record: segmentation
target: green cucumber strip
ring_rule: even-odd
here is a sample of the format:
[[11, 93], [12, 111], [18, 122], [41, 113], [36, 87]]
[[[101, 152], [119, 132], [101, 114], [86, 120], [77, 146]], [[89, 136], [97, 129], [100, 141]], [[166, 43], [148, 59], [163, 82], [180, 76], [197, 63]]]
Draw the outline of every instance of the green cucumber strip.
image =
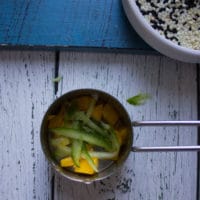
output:
[[76, 112], [77, 112], [78, 108], [75, 102], [72, 102], [69, 107], [68, 106], [67, 112], [65, 116], [66, 120], [70, 120]]
[[[117, 157], [118, 156], [118, 152], [117, 151], [113, 152], [109, 152], [93, 151], [88, 151], [89, 155], [92, 157], [99, 158], [97, 159], [104, 160], [108, 160], [112, 159], [111, 160]], [[64, 153], [59, 150], [61, 149], [56, 149], [56, 152], [55, 150], [54, 155], [57, 161], [59, 161], [63, 158], [71, 155], [71, 150], [69, 150], [69, 152], [62, 154]], [[81, 153], [81, 158], [85, 158], [83, 153]]]
[[73, 139], [72, 144], [72, 148], [71, 155], [74, 163], [78, 168], [80, 165], [79, 160], [80, 160], [82, 148], [83, 141], [75, 139]]
[[112, 128], [109, 129], [110, 135], [110, 136], [112, 143], [113, 149], [118, 152], [120, 149], [120, 145], [115, 132]]
[[120, 145], [116, 135], [115, 131], [110, 125], [103, 122], [101, 122], [102, 127], [110, 133], [109, 135], [112, 142], [113, 149], [116, 151], [119, 151], [120, 147]]
[[107, 139], [109, 138], [104, 137], [101, 135], [95, 132], [92, 133], [86, 132], [82, 130], [78, 130], [70, 128], [54, 128], [49, 130], [51, 131], [61, 135], [62, 136], [68, 137], [74, 139], [78, 139], [89, 143], [90, 144], [98, 146], [104, 148], [108, 151], [112, 151], [112, 144], [110, 140]]
[[64, 146], [60, 146], [54, 149], [53, 147], [51, 150], [52, 154], [55, 158], [58, 162], [59, 161], [63, 158], [69, 156], [71, 153], [71, 149], [68, 147]]
[[[95, 151], [88, 151], [88, 152], [91, 157], [95, 157], [99, 159], [105, 160], [114, 159], [116, 156], [117, 158], [118, 153], [117, 151], [111, 152]], [[63, 158], [68, 156], [71, 155], [72, 149], [69, 147], [61, 147], [63, 148], [58, 148], [53, 151], [52, 151], [54, 155], [54, 156], [58, 158], [58, 161]], [[84, 158], [84, 155], [81, 151], [81, 157]]]
[[110, 125], [101, 121], [100, 124], [104, 129], [108, 131], [111, 127]]
[[95, 157], [102, 160], [107, 160], [116, 158], [118, 155], [118, 151], [111, 152], [107, 152], [95, 151], [88, 151], [88, 153], [89, 153], [91, 157]]
[[86, 110], [86, 115], [89, 119], [93, 111], [94, 107], [96, 103], [96, 99], [94, 98], [92, 98], [91, 102], [87, 111]]
[[57, 147], [61, 145], [61, 146], [65, 146], [69, 144], [70, 144], [70, 140], [68, 138], [64, 137], [61, 137], [57, 138], [51, 138], [49, 139], [50, 143], [53, 147]]
[[95, 172], [98, 172], [98, 170], [92, 158], [88, 152], [86, 147], [85, 143], [83, 143], [82, 152], [82, 154], [81, 154], [84, 159], [86, 159], [89, 164]]
[[107, 136], [107, 134], [104, 129], [95, 124], [92, 120], [88, 118], [88, 117], [85, 113], [80, 111], [81, 112], [76, 112], [74, 116], [74, 120], [79, 120], [83, 122], [84, 124], [85, 125], [86, 125], [92, 129], [92, 130], [101, 134], [102, 135]]

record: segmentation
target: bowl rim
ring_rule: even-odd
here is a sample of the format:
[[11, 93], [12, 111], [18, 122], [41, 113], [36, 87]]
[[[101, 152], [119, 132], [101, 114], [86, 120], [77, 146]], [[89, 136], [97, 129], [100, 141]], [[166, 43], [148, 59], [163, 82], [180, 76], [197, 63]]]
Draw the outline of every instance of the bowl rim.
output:
[[[122, 0], [122, 3], [126, 14], [128, 18], [128, 19], [135, 30], [142, 38], [147, 43], [158, 51], [167, 56], [177, 60], [194, 63], [200, 63], [200, 50], [196, 50], [182, 46], [179, 45], [161, 35], [158, 31], [153, 28], [144, 17], [136, 4], [136, 0]], [[145, 29], [146, 31], [143, 30]]]

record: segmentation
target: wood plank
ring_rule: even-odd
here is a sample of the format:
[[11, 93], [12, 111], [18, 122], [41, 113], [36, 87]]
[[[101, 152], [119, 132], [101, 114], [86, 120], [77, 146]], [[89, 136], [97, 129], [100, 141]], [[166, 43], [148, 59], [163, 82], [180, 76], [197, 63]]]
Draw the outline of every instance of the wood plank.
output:
[[[178, 62], [165, 57], [155, 56], [144, 56], [109, 54], [80, 53], [66, 52], [61, 54], [59, 72], [63, 77], [63, 81], [59, 83], [58, 96], [70, 90], [78, 88], [94, 88], [101, 89], [110, 93], [118, 98], [123, 104], [128, 111], [132, 120], [191, 120], [197, 119], [197, 96], [196, 69], [195, 65]], [[87, 185], [72, 182], [57, 175], [55, 178], [55, 200], [68, 199], [98, 199], [132, 200], [153, 199], [165, 200], [172, 199], [181, 200], [185, 199], [196, 200], [197, 166], [197, 153], [181, 152], [177, 153], [130, 153], [129, 157], [119, 172], [106, 180]], [[180, 127], [156, 128], [150, 128], [135, 128], [134, 144], [143, 146], [160, 145], [193, 145], [197, 143], [197, 128]], [[146, 105], [139, 107], [132, 107], [125, 102], [127, 98], [139, 92], [146, 92], [152, 94], [152, 99], [148, 101]]]
[[40, 200], [50, 199], [51, 195], [51, 171], [47, 163], [41, 150], [39, 132], [40, 134], [40, 125], [43, 115], [53, 98], [53, 93], [52, 80], [54, 64], [54, 53], [48, 52], [12, 52], [6, 51], [0, 53], [0, 113], [1, 111], [0, 120], [0, 175], [1, 179], [0, 184], [0, 193], [1, 199], [7, 200], [14, 199], [18, 200], [27, 199], [42, 199]]
[[29, 47], [33, 48], [33, 46], [38, 48], [47, 47], [57, 49], [88, 47], [94, 48], [104, 48], [104, 50], [118, 50], [123, 49], [135, 51], [146, 51], [155, 52], [138, 36], [129, 23], [125, 15], [122, 7], [121, 0], [105, 0], [97, 1], [86, 0], [82, 1], [78, 0], [62, 0], [58, 1], [50, 0], [32, 0], [26, 1], [22, 0], [14, 1], [1, 0], [0, 17], [1, 21], [0, 26], [0, 43], [2, 48], [7, 46], [12, 47]]

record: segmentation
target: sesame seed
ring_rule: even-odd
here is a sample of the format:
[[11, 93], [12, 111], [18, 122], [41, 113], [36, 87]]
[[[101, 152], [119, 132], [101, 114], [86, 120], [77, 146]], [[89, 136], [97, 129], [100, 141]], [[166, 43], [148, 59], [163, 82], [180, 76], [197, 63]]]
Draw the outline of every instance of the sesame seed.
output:
[[170, 40], [179, 45], [197, 50], [200, 50], [200, 0], [142, 0], [136, 0], [136, 4], [145, 18], [155, 30], [156, 30], [165, 38]]

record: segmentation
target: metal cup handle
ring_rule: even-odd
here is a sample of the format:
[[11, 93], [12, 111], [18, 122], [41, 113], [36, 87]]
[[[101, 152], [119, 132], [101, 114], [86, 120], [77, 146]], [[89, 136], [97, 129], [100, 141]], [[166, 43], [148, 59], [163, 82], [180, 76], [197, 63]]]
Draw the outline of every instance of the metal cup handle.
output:
[[[148, 147], [141, 147], [133, 146], [131, 149], [131, 151], [136, 152], [157, 152], [182, 151], [200, 151], [200, 146], [170, 146]], [[132, 124], [133, 127], [142, 126], [200, 126], [200, 121], [133, 121]]]

